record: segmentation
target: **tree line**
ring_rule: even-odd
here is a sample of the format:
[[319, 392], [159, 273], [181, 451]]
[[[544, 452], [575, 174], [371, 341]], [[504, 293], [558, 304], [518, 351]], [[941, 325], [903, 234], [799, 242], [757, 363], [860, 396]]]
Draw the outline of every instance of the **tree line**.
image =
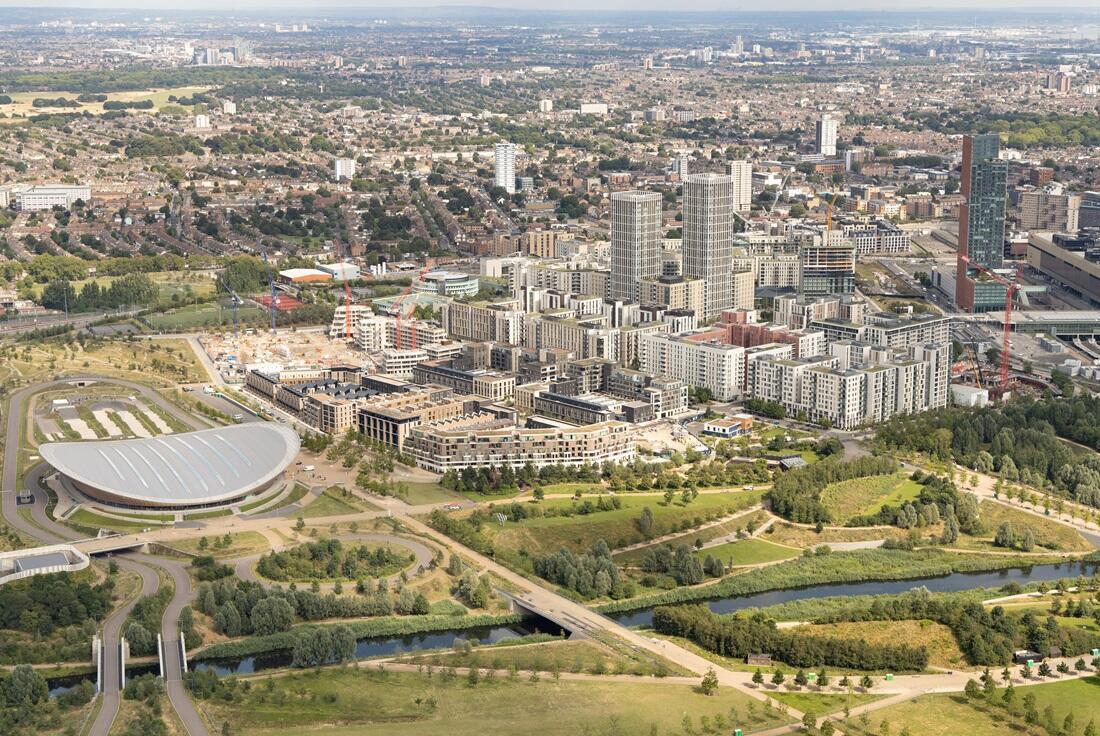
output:
[[548, 581], [572, 591], [584, 599], [599, 597], [610, 597], [614, 599], [629, 598], [634, 594], [634, 584], [623, 577], [612, 559], [610, 549], [605, 541], [601, 540], [589, 551], [578, 555], [564, 547], [554, 554], [536, 558], [534, 564], [535, 573]]
[[924, 647], [905, 644], [876, 644], [865, 641], [812, 635], [777, 629], [774, 622], [760, 614], [749, 616], [717, 616], [704, 605], [657, 607], [653, 612], [653, 627], [659, 633], [686, 638], [705, 649], [722, 656], [744, 658], [751, 654], [767, 653], [776, 660], [798, 667], [816, 667], [827, 666], [863, 670], [921, 671], [928, 665], [928, 652]]
[[268, 635], [286, 631], [298, 621], [318, 621], [335, 618], [355, 618], [389, 616], [394, 614], [421, 615], [428, 612], [428, 602], [423, 595], [403, 586], [393, 593], [383, 580], [374, 585], [366, 580], [356, 583], [357, 596], [326, 595], [310, 590], [284, 589], [278, 586], [267, 590], [257, 583], [232, 579], [224, 579], [212, 583], [204, 582], [198, 587], [197, 608], [212, 620], [216, 631], [230, 637], [249, 635]]
[[45, 576], [37, 576], [0, 586], [0, 629], [11, 629], [37, 636], [47, 636], [59, 628], [82, 623], [89, 619], [101, 620], [111, 608], [111, 597], [114, 581], [110, 576], [105, 582], [93, 587], [85, 582], [77, 582], [70, 572]]
[[156, 302], [159, 297], [159, 286], [145, 273], [132, 273], [114, 280], [109, 286], [103, 287], [95, 280], [85, 283], [78, 293], [68, 280], [51, 281], [44, 289], [41, 298], [41, 304], [48, 309], [82, 312], [93, 311], [124, 306], [148, 305]]
[[1059, 491], [1085, 505], [1100, 508], [1100, 456], [1095, 453], [1078, 453], [1059, 438], [1068, 439], [1100, 452], [1100, 398], [1082, 395], [1062, 398], [1020, 399], [1003, 406], [974, 409], [955, 407], [892, 419], [881, 426], [876, 435], [876, 443], [885, 450], [921, 452], [943, 461], [953, 460], [961, 465], [998, 475], [1004, 480]]
[[1023, 647], [1046, 655], [1052, 646], [1058, 646], [1065, 656], [1078, 656], [1100, 645], [1100, 635], [1079, 628], [1061, 627], [1052, 616], [1042, 623], [1031, 611], [1016, 617], [998, 605], [989, 611], [977, 601], [967, 601], [930, 595], [926, 589], [886, 599], [877, 599], [870, 603], [841, 609], [816, 619], [816, 623], [832, 623], [846, 621], [888, 621], [929, 619], [950, 628], [962, 652], [972, 665], [1004, 665], [1012, 662], [1013, 652]]

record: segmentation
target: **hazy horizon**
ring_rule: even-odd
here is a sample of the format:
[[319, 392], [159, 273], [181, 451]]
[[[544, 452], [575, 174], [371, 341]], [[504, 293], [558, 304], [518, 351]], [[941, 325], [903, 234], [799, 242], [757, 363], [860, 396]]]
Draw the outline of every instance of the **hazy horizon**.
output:
[[1050, 13], [1061, 10], [1090, 11], [1100, 20], [1100, 9], [1095, 0], [1061, 0], [1055, 5], [1045, 6], [1029, 0], [969, 0], [961, 5], [950, 0], [924, 0], [916, 7], [900, 8], [894, 3], [886, 3], [881, 0], [839, 0], [825, 4], [811, 0], [775, 0], [765, 11], [753, 3], [733, 4], [719, 0], [690, 0], [671, 9], [667, 0], [599, 0], [595, 3], [584, 0], [560, 0], [549, 7], [541, 0], [484, 0], [474, 3], [464, 0], [410, 0], [399, 5], [390, 0], [363, 2], [359, 0], [326, 0], [310, 8], [303, 8], [299, 2], [288, 0], [239, 0], [230, 11], [218, 0], [196, 0], [184, 3], [177, 0], [42, 0], [30, 6], [25, 0], [0, 0], [0, 7], [33, 10], [63, 10], [190, 11], [222, 11], [226, 14], [257, 11], [289, 11], [299, 15], [320, 15], [328, 11], [376, 10], [383, 11], [429, 10], [436, 8], [452, 11], [456, 9], [559, 13], [565, 11], [588, 14], [612, 12], [683, 13], [735, 13], [758, 14], [795, 12], [867, 11], [896, 15], [928, 13], [1010, 10]]

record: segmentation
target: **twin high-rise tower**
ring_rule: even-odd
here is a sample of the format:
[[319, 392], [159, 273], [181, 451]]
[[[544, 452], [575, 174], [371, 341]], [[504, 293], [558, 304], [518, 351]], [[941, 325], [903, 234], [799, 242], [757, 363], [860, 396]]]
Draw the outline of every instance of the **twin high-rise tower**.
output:
[[[698, 317], [701, 321], [713, 319], [732, 304], [732, 240], [735, 211], [747, 211], [751, 200], [751, 168], [746, 165], [731, 168], [735, 176], [713, 173], [689, 174], [683, 178], [682, 275], [688, 279], [701, 279], [704, 284], [704, 310]], [[611, 194], [611, 267], [610, 290], [612, 298], [641, 300], [641, 279], [656, 277], [660, 272], [660, 250], [663, 196], [656, 192], [626, 191]]]

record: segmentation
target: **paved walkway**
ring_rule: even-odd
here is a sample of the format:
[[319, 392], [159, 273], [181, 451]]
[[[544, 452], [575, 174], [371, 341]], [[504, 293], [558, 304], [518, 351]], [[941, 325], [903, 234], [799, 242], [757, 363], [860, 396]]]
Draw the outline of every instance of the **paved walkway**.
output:
[[[78, 378], [67, 378], [26, 387], [12, 394], [7, 418], [3, 478], [2, 509], [6, 522], [28, 536], [46, 544], [75, 541], [79, 536], [70, 529], [52, 520], [46, 512], [47, 498], [38, 481], [50, 470], [45, 464], [38, 464], [24, 478], [25, 488], [32, 493], [35, 500], [29, 521], [19, 514], [16, 499], [20, 481], [19, 474], [20, 424], [25, 421], [26, 402], [31, 395], [40, 391], [69, 384]], [[155, 594], [161, 580], [151, 566], [165, 568], [176, 583], [174, 595], [167, 608], [162, 623], [162, 640], [179, 639], [175, 633], [179, 612], [190, 599], [190, 581], [180, 563], [135, 554], [116, 557], [121, 568], [134, 570], [142, 579], [141, 596]], [[137, 598], [112, 612], [104, 622], [102, 639], [105, 650], [105, 679], [102, 706], [89, 731], [89, 736], [108, 736], [117, 716], [120, 695], [118, 685], [119, 661], [118, 642], [123, 625]], [[166, 684], [170, 700], [189, 736], [208, 736], [208, 732], [194, 708], [179, 676], [179, 658], [175, 662], [177, 676], [172, 680], [172, 662], [167, 662], [169, 678]], [[196, 429], [204, 426], [150, 387], [119, 379], [89, 376], [88, 380], [124, 386], [145, 397], [188, 426]]]

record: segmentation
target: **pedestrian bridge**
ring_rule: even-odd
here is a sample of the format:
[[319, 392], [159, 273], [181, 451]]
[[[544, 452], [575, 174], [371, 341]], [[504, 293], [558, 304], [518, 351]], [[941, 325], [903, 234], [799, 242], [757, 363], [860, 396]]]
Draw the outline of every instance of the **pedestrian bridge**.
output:
[[569, 633], [571, 638], [585, 638], [587, 634], [593, 627], [568, 613], [539, 604], [530, 594], [517, 594], [502, 590], [498, 588], [496, 592], [509, 602], [509, 607], [512, 612], [538, 616], [554, 623]]

